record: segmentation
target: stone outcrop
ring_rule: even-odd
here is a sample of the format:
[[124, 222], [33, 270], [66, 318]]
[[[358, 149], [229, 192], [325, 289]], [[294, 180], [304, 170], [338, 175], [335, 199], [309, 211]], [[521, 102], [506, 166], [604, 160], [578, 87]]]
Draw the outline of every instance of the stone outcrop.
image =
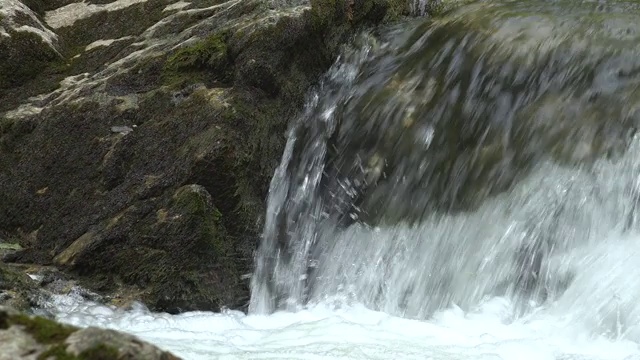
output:
[[236, 0], [223, 1], [127, 0], [108, 1], [4, 1], [0, 13], [0, 53], [10, 55], [0, 61], [0, 238], [21, 248], [4, 256], [7, 262], [55, 266], [111, 301], [134, 296], [154, 310], [174, 312], [198, 309], [243, 308], [248, 300], [248, 276], [252, 270], [253, 252], [258, 241], [269, 181], [281, 157], [288, 120], [302, 108], [306, 91], [332, 63], [341, 45], [359, 26], [376, 24], [401, 16], [407, 9], [405, 0], [301, 1]]

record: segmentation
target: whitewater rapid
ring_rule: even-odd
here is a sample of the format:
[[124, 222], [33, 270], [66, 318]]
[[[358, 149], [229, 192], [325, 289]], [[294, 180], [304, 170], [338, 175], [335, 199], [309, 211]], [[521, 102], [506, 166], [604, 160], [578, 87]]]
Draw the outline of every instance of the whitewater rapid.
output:
[[518, 360], [640, 360], [640, 350], [637, 343], [626, 339], [596, 334], [585, 324], [568, 317], [554, 315], [553, 309], [539, 309], [523, 318], [511, 322], [512, 304], [505, 298], [489, 299], [476, 309], [466, 313], [455, 307], [437, 313], [428, 321], [406, 319], [367, 309], [357, 303], [336, 309], [330, 301], [309, 306], [296, 312], [279, 312], [269, 315], [246, 315], [238, 311], [210, 312], [192, 312], [175, 315], [152, 313], [141, 307], [128, 311], [118, 310], [71, 297], [58, 297], [54, 303], [58, 310], [57, 319], [63, 322], [80, 326], [96, 326], [124, 331], [146, 340], [187, 360], [224, 359], [436, 359]]

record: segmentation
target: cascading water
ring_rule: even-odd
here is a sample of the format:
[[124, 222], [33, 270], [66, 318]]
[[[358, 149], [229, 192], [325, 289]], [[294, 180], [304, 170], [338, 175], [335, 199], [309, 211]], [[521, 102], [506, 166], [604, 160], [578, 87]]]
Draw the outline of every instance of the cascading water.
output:
[[[575, 290], [583, 273], [589, 271], [580, 249], [590, 249], [637, 230], [636, 211], [640, 165], [634, 134], [640, 120], [640, 26], [637, 2], [604, 3], [565, 1], [504, 1], [466, 5], [434, 21], [419, 21], [389, 30], [379, 42], [372, 40], [341, 58], [291, 130], [283, 159], [271, 185], [267, 222], [253, 279], [251, 310], [259, 312], [298, 308], [306, 304], [333, 298], [362, 303], [371, 308], [406, 317], [428, 318], [437, 310], [454, 304], [467, 310], [487, 297], [504, 295], [517, 301], [520, 314], [532, 304], [550, 303]], [[633, 290], [601, 296], [612, 289], [601, 288], [593, 316], [611, 317], [613, 301], [629, 302], [640, 293], [640, 286], [630, 279]], [[633, 252], [631, 241], [618, 240], [609, 246], [627, 246]]]
[[[640, 192], [640, 134], [635, 134], [640, 120], [640, 4], [634, 1], [496, 0], [465, 4], [435, 19], [415, 19], [356, 38], [310, 97], [302, 115], [292, 124], [286, 149], [271, 184], [264, 233], [256, 257], [250, 312], [154, 314], [142, 308], [125, 311], [67, 297], [53, 300], [52, 308], [59, 320], [81, 326], [96, 325], [131, 332], [187, 359], [329, 359], [640, 360], [640, 220], [637, 209]], [[413, 1], [415, 14], [439, 2]]]
[[429, 2], [430, 1], [424, 0], [414, 0], [410, 3], [411, 9], [411, 13], [418, 16], [423, 16], [426, 14], [427, 6]]

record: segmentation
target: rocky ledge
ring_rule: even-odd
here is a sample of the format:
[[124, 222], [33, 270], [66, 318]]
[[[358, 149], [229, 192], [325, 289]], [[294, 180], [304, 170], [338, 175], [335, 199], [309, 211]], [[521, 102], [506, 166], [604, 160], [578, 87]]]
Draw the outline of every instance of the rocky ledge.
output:
[[0, 2], [0, 53], [9, 55], [0, 58], [0, 189], [0, 242], [7, 249], [4, 262], [22, 264], [23, 268], [11, 268], [12, 281], [5, 281], [4, 293], [19, 307], [29, 306], [32, 286], [20, 269], [34, 265], [56, 267], [85, 287], [105, 296], [105, 302], [116, 303], [136, 298], [156, 311], [217, 310], [223, 307], [244, 308], [249, 296], [247, 275], [251, 274], [253, 254], [259, 236], [269, 182], [282, 154], [288, 122], [302, 107], [305, 94], [334, 60], [342, 44], [362, 26], [370, 26], [398, 18], [408, 11], [406, 0], [228, 0], [156, 0], [23, 1], [7, 0]]

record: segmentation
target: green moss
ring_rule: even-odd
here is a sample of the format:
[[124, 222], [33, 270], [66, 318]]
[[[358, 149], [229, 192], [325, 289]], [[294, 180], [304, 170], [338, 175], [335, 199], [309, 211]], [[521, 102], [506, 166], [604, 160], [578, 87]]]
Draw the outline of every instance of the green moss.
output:
[[[4, 297], [0, 302], [2, 304], [20, 310], [28, 310], [30, 307], [30, 303], [29, 299], [36, 290], [36, 283], [26, 275], [23, 270], [15, 268], [9, 265], [0, 262], [0, 292], [4, 292], [9, 297]], [[13, 251], [0, 248], [0, 257]]]
[[200, 68], [215, 67], [227, 57], [227, 48], [223, 37], [218, 34], [208, 36], [205, 40], [197, 42], [193, 45], [181, 49], [168, 58], [166, 65], [166, 69], [178, 70], [182, 70], [194, 68]]
[[390, 2], [390, 6], [387, 12], [387, 21], [394, 21], [398, 20], [403, 16], [408, 14], [408, 2], [403, 0], [394, 0]]
[[345, 8], [339, 5], [345, 3], [341, 0], [311, 0], [311, 8], [310, 12], [311, 18], [311, 23], [314, 30], [318, 31], [326, 29], [341, 15], [346, 16]]
[[213, 252], [217, 255], [223, 256], [229, 252], [230, 248], [224, 240], [220, 227], [220, 223], [222, 215], [219, 210], [215, 207], [209, 195], [203, 187], [191, 185], [187, 185], [177, 190], [173, 198], [175, 206], [177, 210], [186, 214], [197, 223], [201, 245], [206, 249], [209, 245], [213, 245]]
[[177, 190], [174, 196], [175, 204], [182, 210], [191, 214], [202, 214], [208, 212], [212, 209], [212, 213], [215, 220], [218, 221], [221, 215], [217, 209], [211, 204], [211, 201], [205, 193], [195, 190], [190, 186], [186, 186]]
[[40, 354], [37, 358], [37, 360], [45, 360], [49, 359], [60, 360], [79, 360], [75, 355], [69, 354], [66, 350], [66, 345], [60, 344], [51, 347], [47, 350]]
[[[13, 268], [0, 262], [0, 289], [5, 289], [6, 286], [13, 287], [26, 287], [29, 283], [29, 277], [25, 273], [21, 271], [17, 271]], [[0, 249], [11, 249], [10, 245], [14, 245], [13, 248], [14, 250], [16, 245], [19, 249], [19, 244], [15, 244], [0, 243]]]
[[11, 324], [19, 325], [24, 327], [26, 332], [32, 335], [37, 342], [44, 344], [52, 344], [61, 342], [67, 339], [67, 337], [77, 330], [76, 328], [59, 324], [47, 319], [40, 317], [30, 317], [26, 315], [20, 314], [18, 315], [10, 316], [8, 322]]
[[119, 359], [119, 352], [117, 348], [102, 344], [96, 346], [86, 350], [79, 354], [78, 360], [112, 360]]
[[218, 33], [210, 36], [189, 46], [181, 48], [169, 56], [164, 65], [163, 78], [163, 82], [167, 85], [172, 85], [182, 83], [191, 80], [192, 83], [200, 81], [205, 81], [208, 77], [215, 81], [225, 82], [229, 81], [231, 74], [228, 68], [230, 63], [228, 50], [226, 42], [228, 37], [227, 35]]

